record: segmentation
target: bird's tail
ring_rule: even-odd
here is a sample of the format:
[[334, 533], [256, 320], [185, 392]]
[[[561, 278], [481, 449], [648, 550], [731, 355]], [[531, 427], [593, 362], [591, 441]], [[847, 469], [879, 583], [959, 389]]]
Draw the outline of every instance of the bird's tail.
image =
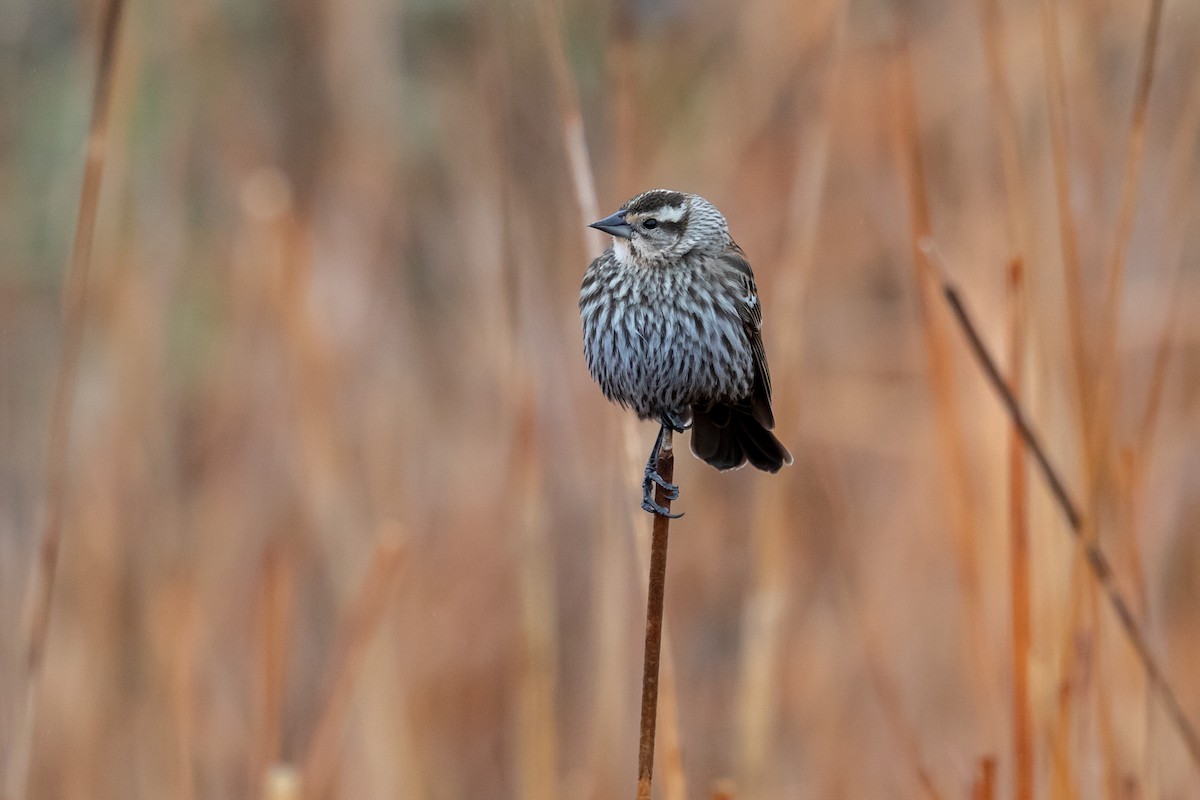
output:
[[748, 462], [755, 468], [772, 473], [778, 472], [782, 467], [793, 463], [792, 456], [778, 438], [753, 415], [749, 407], [718, 403], [709, 408], [692, 407], [691, 449], [696, 456], [719, 470], [737, 469]]

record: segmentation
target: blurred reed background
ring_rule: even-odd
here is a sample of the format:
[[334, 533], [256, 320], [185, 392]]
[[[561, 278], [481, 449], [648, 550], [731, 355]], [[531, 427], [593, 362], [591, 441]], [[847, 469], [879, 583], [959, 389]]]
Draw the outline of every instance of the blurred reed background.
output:
[[[57, 503], [51, 417], [56, 372], [70, 345], [62, 301], [75, 228], [103, 4], [8, 0], [0, 8], [0, 739], [5, 798], [604, 798], [633, 794], [649, 517], [637, 510], [639, 468], [627, 455], [625, 416], [604, 401], [584, 370], [576, 305], [581, 272], [600, 241], [582, 223], [654, 185], [700, 192], [724, 210], [759, 276], [781, 433], [798, 462], [780, 475], [718, 474], [682, 452], [667, 587], [668, 653], [655, 780], [662, 798], [1183, 798], [1200, 796], [1200, 776], [1091, 578], [1039, 476], [1011, 457], [1011, 428], [928, 281], [920, 237], [932, 236], [1021, 394], [1193, 720], [1200, 720], [1200, 233], [1196, 211], [1200, 108], [1200, 5], [1168, 0], [1161, 12], [1150, 84], [1143, 82], [1150, 0], [603, 2], [423, 0], [127, 3], [120, 32], [69, 437]], [[48, 517], [58, 510], [62, 533], [44, 660], [29, 683], [29, 587]], [[629, 449], [643, 458], [654, 429], [642, 426]]]

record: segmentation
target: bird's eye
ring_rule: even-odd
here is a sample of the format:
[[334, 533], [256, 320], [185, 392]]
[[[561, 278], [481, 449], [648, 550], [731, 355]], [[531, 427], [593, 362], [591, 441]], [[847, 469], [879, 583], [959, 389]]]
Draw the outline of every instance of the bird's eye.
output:
[[643, 227], [646, 229], [653, 229], [657, 227], [659, 223], [657, 219], [653, 218], [648, 218], [643, 223]]

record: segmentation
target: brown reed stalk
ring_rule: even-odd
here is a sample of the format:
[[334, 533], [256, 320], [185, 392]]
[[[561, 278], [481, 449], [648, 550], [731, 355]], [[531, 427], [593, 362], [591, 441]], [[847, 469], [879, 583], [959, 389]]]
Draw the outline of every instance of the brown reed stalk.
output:
[[855, 604], [856, 617], [862, 638], [866, 666], [871, 683], [880, 701], [885, 722], [893, 737], [900, 745], [923, 793], [930, 800], [943, 800], [946, 796], [937, 784], [922, 753], [918, 734], [905, 712], [898, 688], [892, 676], [885, 667], [877, 630], [868, 620], [860, 604]]
[[[755, 560], [753, 595], [744, 612], [738, 694], [738, 785], [747, 798], [763, 797], [767, 768], [774, 761], [771, 738], [780, 715], [778, 673], [783, 660], [781, 653], [786, 633], [786, 608], [797, 576], [788, 574], [787, 541], [797, 526], [789, 500], [794, 494], [794, 483], [774, 479], [763, 486], [754, 510]], [[781, 215], [782, 235], [777, 261], [779, 268], [770, 319], [801, 320], [808, 282], [812, 276], [828, 172], [836, 103], [843, 80], [849, 2], [838, 0], [838, 10], [831, 17], [829, 35], [831, 51], [818, 105], [811, 110], [812, 121], [799, 127], [796, 138], [796, 152], [786, 214]], [[802, 336], [780, 336], [773, 345], [773, 359], [786, 389], [779, 392], [781, 397], [799, 398], [803, 391], [800, 371]]]
[[[1091, 463], [1089, 491], [1110, 463], [1120, 370], [1117, 353], [1120, 319], [1120, 304], [1128, 247], [1135, 218], [1149, 97], [1154, 75], [1154, 67], [1162, 16], [1162, 0], [1151, 0], [1143, 41], [1123, 172], [1115, 238], [1104, 289], [1103, 304], [1096, 332], [1099, 340], [1094, 354], [1095, 362], [1092, 387], [1095, 395], [1092, 418], [1084, 420], [1085, 436]], [[1102, 664], [1094, 663], [1098, 723], [1097, 727], [1106, 762], [1105, 776], [1110, 796], [1115, 796], [1119, 790], [1118, 757], [1108, 697], [1104, 689], [1106, 674]], [[1098, 625], [1093, 632], [1094, 652], [1102, 652], [1103, 629]], [[1095, 615], [1095, 595], [1088, 593], [1089, 613]], [[1080, 610], [1076, 607], [1072, 614], [1073, 620]], [[1096, 536], [1094, 530], [1084, 538]]]
[[937, 270], [941, 290], [977, 362], [998, 395], [1013, 424], [1017, 427], [1026, 446], [1033, 456], [1056, 502], [1066, 517], [1072, 532], [1082, 549], [1084, 560], [1115, 613], [1127, 639], [1135, 650], [1151, 685], [1155, 688], [1195, 765], [1200, 769], [1200, 739], [1132, 612], [1131, 607], [1117, 585], [1111, 564], [1096, 542], [1084, 535], [1084, 521], [1080, 510], [1051, 462], [1017, 398], [1008, 385], [979, 334], [957, 288], [951, 281], [945, 267], [936, 256], [936, 246], [930, 241], [923, 244]]
[[1158, 338], [1152, 375], [1147, 392], [1146, 404], [1135, 440], [1136, 456], [1140, 472], [1150, 460], [1166, 381], [1166, 369], [1174, 349], [1174, 332], [1180, 314], [1182, 289], [1182, 258], [1187, 238], [1187, 227], [1194, 217], [1194, 173], [1196, 158], [1196, 138], [1200, 130], [1200, 74], [1193, 81], [1170, 148], [1173, 177], [1170, 207], [1179, 210], [1172, 222], [1171, 240], [1173, 244], [1165, 261], [1171, 271], [1172, 290], [1168, 297], [1169, 305]]
[[1102, 315], [1098, 329], [1100, 344], [1097, 354], [1097, 417], [1094, 423], [1100, 460], [1106, 462], [1112, 437], [1103, 435], [1113, 429], [1120, 378], [1120, 365], [1117, 352], [1119, 337], [1121, 299], [1129, 242], [1132, 234], [1137, 203], [1149, 97], [1154, 76], [1154, 68], [1162, 17], [1162, 0], [1151, 0], [1141, 53], [1121, 187], [1120, 207], [1117, 219], [1116, 232], [1104, 290]]
[[[544, 0], [540, 3], [541, 13], [537, 14], [552, 76], [552, 81], [562, 119], [562, 135], [581, 214], [587, 224], [599, 218], [597, 197], [576, 85], [571, 73], [565, 50], [561, 0]], [[603, 248], [596, 249], [603, 240], [603, 233], [589, 230], [591, 249], [597, 255]]]
[[1086, 458], [1088, 496], [1091, 492], [1093, 449], [1089, 440], [1092, 401], [1091, 376], [1087, 346], [1082, 268], [1079, 253], [1078, 233], [1070, 196], [1070, 153], [1068, 137], [1066, 82], [1063, 69], [1056, 0], [1041, 0], [1043, 44], [1045, 62], [1047, 105], [1060, 243], [1065, 279], [1068, 333], [1076, 379], [1076, 393]]
[[405, 549], [390, 533], [376, 545], [369, 570], [354, 600], [339, 625], [338, 638], [333, 650], [329, 683], [301, 771], [301, 791], [304, 798], [316, 800], [326, 797], [339, 760], [339, 743], [355, 686], [363, 668], [369, 647], [382, 620], [404, 560]]
[[1024, 265], [1028, 265], [1030, 256], [1030, 231], [1032, 215], [1029, 206], [1029, 195], [1026, 180], [1021, 168], [1021, 157], [1019, 145], [1019, 128], [1004, 56], [1007, 46], [998, 0], [979, 0], [981, 23], [989, 85], [989, 100], [993, 124], [999, 145], [1005, 190], [1006, 225], [1010, 247]]
[[1108, 271], [1104, 297], [1105, 305], [1100, 330], [1105, 338], [1105, 345], [1099, 353], [1103, 364], [1113, 369], [1119, 319], [1120, 298], [1138, 197], [1138, 186], [1144, 146], [1149, 97], [1154, 76], [1154, 66], [1158, 44], [1164, 0], [1150, 0], [1150, 10], [1145, 31], [1138, 72], [1138, 81], [1133, 106], [1121, 188], [1120, 210], [1118, 214], [1116, 235]]
[[992, 757], [980, 758], [979, 769], [972, 788], [972, 800], [994, 800], [996, 791], [996, 759]]
[[[837, 584], [846, 607], [852, 610], [851, 618], [858, 632], [869, 680], [880, 701], [885, 724], [889, 733], [902, 750], [924, 795], [932, 800], [941, 800], [947, 796], [937, 784], [922, 754], [917, 732], [905, 712], [898, 688], [884, 661], [877, 628], [864, 607], [863, 599], [868, 594], [860, 585], [849, 536], [835, 535], [831, 537], [834, 556], [840, 568], [835, 571], [840, 578]], [[837, 533], [848, 532], [851, 516], [850, 503], [835, 471], [829, 467], [830, 455], [815, 443], [813, 457], [817, 477], [826, 496], [830, 499]]]
[[541, 477], [540, 451], [534, 445], [538, 438], [538, 406], [532, 390], [527, 390], [514, 411], [518, 421], [514, 427], [512, 493], [519, 500], [513, 527], [518, 531], [518, 580], [520, 592], [522, 647], [522, 667], [518, 685], [518, 755], [520, 796], [526, 800], [551, 800], [561, 794], [558, 785], [558, 733], [555, 710], [558, 673], [557, 652], [557, 627], [553, 555], [547, 540], [549, 535]]
[[[1012, 646], [1011, 661], [1013, 688], [1012, 699], [1013, 763], [1013, 796], [1019, 800], [1033, 800], [1033, 729], [1029, 693], [1029, 663], [1031, 644], [1031, 615], [1030, 564], [1028, 522], [1028, 487], [1025, 450], [1019, 429], [1013, 423], [1009, 441], [1009, 477], [1010, 579]], [[1015, 398], [1020, 399], [1024, 362], [1025, 316], [1023, 263], [1016, 258], [1009, 267], [1009, 328], [1010, 342], [1009, 381]]]
[[56, 368], [50, 419], [44, 520], [39, 541], [37, 559], [31, 571], [25, 599], [23, 624], [24, 642], [24, 701], [17, 713], [13, 743], [6, 760], [5, 794], [12, 798], [25, 798], [36, 714], [36, 699], [42, 676], [67, 498], [67, 477], [72, 415], [88, 310], [88, 281], [106, 153], [109, 118], [124, 5], [123, 0], [108, 0], [101, 15], [98, 59], [79, 202], [69, 266], [63, 287], [63, 342]]
[[[1099, 466], [1097, 448], [1093, 438], [1097, 431], [1091, 423], [1095, 416], [1094, 377], [1089, 356], [1083, 272], [1079, 250], [1078, 227], [1071, 204], [1070, 183], [1071, 170], [1066, 88], [1057, 5], [1058, 0], [1041, 0], [1042, 32], [1046, 82], [1047, 109], [1060, 244], [1064, 273], [1069, 341], [1075, 376], [1077, 419], [1084, 457], [1084, 505], [1090, 506]], [[1060, 785], [1067, 786], [1073, 766], [1068, 740], [1074, 691], [1065, 677], [1058, 693], [1058, 719], [1053, 735], [1058, 759], [1054, 761], [1055, 768], [1064, 770]], [[1085, 568], [1078, 556], [1073, 563], [1070, 577], [1071, 603], [1062, 660], [1062, 675], [1069, 675], [1076, 656], [1072, 643], [1077, 635], [1082, 608], [1079, 576]], [[1090, 526], [1082, 532], [1082, 538], [1091, 540], [1095, 535]]]
[[287, 669], [287, 655], [291, 638], [291, 619], [295, 602], [295, 567], [291, 551], [285, 540], [276, 537], [268, 545], [261, 562], [258, 611], [259, 663], [255, 695], [258, 731], [254, 757], [251, 761], [252, 777], [251, 785], [261, 785], [270, 767], [278, 762], [282, 754], [283, 722]]
[[[896, 50], [891, 71], [893, 118], [898, 121], [892, 133], [896, 157], [905, 181], [909, 205], [909, 240], [922, 336], [928, 365], [929, 389], [932, 397], [939, 444], [949, 487], [945, 493], [951, 506], [953, 542], [965, 604], [965, 624], [972, 679], [984, 683], [991, 675], [984, 634], [987, 628], [984, 619], [978, 564], [978, 528], [975, 518], [975, 504], [950, 344], [943, 315], [931, 287], [929, 258], [918, 244], [932, 234], [932, 219], [919, 136], [916, 95], [911, 56], [904, 20], [897, 14]], [[981, 687], [977, 695], [990, 698], [993, 693]]]
[[[638, 766], [637, 800], [650, 800], [655, 743], [667, 557], [670, 518], [656, 513], [653, 523], [647, 603], [646, 631], [643, 670]], [[657, 464], [659, 475], [668, 483], [672, 482], [674, 463], [672, 431], [666, 430]], [[665, 509], [670, 510], [670, 501], [661, 486], [656, 486], [656, 501]]]

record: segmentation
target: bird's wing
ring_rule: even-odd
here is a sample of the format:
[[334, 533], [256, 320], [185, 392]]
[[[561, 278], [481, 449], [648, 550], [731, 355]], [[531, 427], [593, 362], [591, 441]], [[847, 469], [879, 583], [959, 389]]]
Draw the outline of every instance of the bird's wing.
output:
[[752, 269], [743, 252], [736, 244], [731, 243], [731, 247], [723, 254], [723, 259], [733, 270], [737, 278], [735, 304], [749, 341], [753, 359], [755, 378], [749, 399], [752, 416], [768, 429], [774, 428], [774, 418], [771, 406], [771, 386], [769, 370], [761, 336], [762, 314]]

